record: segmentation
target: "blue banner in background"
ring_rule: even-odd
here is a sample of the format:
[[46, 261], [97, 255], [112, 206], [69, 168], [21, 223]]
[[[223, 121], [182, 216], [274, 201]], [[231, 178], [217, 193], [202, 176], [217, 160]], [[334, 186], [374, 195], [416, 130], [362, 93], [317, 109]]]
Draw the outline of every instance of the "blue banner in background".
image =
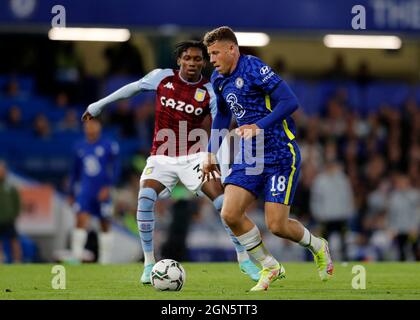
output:
[[415, 34], [420, 33], [420, 0], [310, 0], [289, 1], [277, 0], [213, 0], [205, 2], [200, 2], [196, 0], [163, 0], [157, 1], [107, 0], [3, 0], [0, 3], [0, 24], [4, 27], [23, 26], [50, 26], [53, 17], [52, 8], [56, 5], [62, 5], [66, 10], [66, 16], [67, 26], [122, 26], [134, 28], [153, 28], [173, 25], [182, 28], [197, 29], [206, 29], [222, 25], [228, 25], [239, 30], [292, 31], [352, 31], [352, 20], [355, 15], [352, 11], [353, 6], [360, 5], [366, 10], [366, 31], [397, 32]]

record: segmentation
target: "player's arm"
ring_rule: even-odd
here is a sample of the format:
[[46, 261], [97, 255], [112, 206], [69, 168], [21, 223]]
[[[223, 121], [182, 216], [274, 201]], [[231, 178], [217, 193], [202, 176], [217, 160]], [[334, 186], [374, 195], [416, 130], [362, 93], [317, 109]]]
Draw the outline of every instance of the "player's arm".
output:
[[259, 120], [256, 124], [260, 129], [266, 129], [270, 127], [275, 123], [281, 121], [291, 115], [298, 107], [298, 101], [296, 97], [288, 86], [285, 81], [281, 81], [273, 91], [270, 95], [270, 100], [273, 102], [274, 106], [271, 113]]
[[284, 119], [291, 115], [298, 107], [298, 101], [286, 83], [283, 80], [274, 90], [270, 95], [270, 99], [274, 106], [271, 113], [266, 116], [262, 118], [254, 124], [242, 126], [236, 129], [236, 133], [246, 139], [252, 138], [254, 136], [260, 133], [261, 131], [270, 127], [274, 124], [280, 122]]
[[249, 78], [255, 86], [265, 94], [269, 95], [272, 108], [271, 107], [272, 112], [258, 121], [254, 124], [242, 126], [236, 129], [236, 133], [246, 139], [248, 139], [258, 134], [262, 130], [269, 128], [275, 123], [284, 119], [291, 115], [298, 107], [298, 101], [296, 97], [283, 79], [273, 71], [263, 62], [259, 59], [255, 57], [249, 61], [251, 71]]
[[158, 84], [161, 80], [162, 76], [166, 76], [168, 69], [155, 69], [140, 80], [128, 84], [119, 89], [107, 96], [89, 105], [87, 109], [82, 116], [82, 121], [88, 120], [99, 115], [107, 105], [121, 100], [130, 98], [138, 94], [143, 91], [149, 91], [156, 90]]

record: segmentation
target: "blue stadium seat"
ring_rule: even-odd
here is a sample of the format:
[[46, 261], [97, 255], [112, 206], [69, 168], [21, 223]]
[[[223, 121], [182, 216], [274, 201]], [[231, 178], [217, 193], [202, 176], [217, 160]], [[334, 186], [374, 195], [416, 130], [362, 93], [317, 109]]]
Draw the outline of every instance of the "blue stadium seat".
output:
[[[113, 76], [106, 80], [103, 94], [104, 96], [108, 95], [122, 87], [128, 84], [139, 80], [140, 78], [136, 77], [122, 76]], [[155, 93], [149, 92], [142, 92], [141, 94], [134, 96], [129, 99], [129, 103], [131, 107], [135, 107], [142, 104], [148, 100], [153, 99]], [[112, 110], [116, 105], [110, 105], [109, 109]]]
[[47, 113], [49, 109], [53, 108], [50, 100], [43, 97], [36, 96], [32, 97], [0, 97], [0, 119], [6, 119], [10, 108], [14, 106], [18, 106], [22, 112], [22, 118], [23, 122], [29, 124], [37, 114], [42, 113]]
[[386, 104], [394, 108], [401, 109], [409, 97], [414, 95], [413, 88], [409, 85], [404, 83], [398, 82], [381, 82], [383, 81], [370, 84], [367, 88], [365, 94], [365, 104], [369, 112], [373, 111], [377, 111], [381, 106]]
[[309, 82], [301, 80], [295, 80], [287, 82], [290, 87], [297, 97], [301, 107], [307, 115], [313, 115], [318, 113], [317, 105], [314, 100], [313, 90], [313, 86]]
[[0, 75], [0, 92], [4, 90], [5, 86], [13, 79], [17, 80], [19, 87], [20, 92], [26, 95], [31, 95], [34, 93], [35, 85], [35, 81], [33, 77], [32, 76], [18, 75], [20, 76], [6, 75]]

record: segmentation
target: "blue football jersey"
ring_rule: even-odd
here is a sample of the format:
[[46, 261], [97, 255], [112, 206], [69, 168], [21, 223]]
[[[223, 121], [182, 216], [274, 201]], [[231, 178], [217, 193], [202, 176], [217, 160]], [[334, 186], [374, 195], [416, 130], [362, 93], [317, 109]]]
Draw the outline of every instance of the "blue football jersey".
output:
[[[235, 70], [229, 75], [225, 76], [220, 74], [215, 70], [212, 75], [211, 80], [215, 93], [218, 97], [218, 108], [227, 108], [234, 115], [239, 126], [247, 124], [254, 124], [259, 120], [271, 113], [272, 107], [270, 97], [270, 93], [284, 80], [271, 69], [271, 68], [258, 58], [250, 55], [241, 55]], [[295, 138], [295, 125], [291, 116], [264, 130], [264, 163], [269, 164], [273, 164], [277, 163], [283, 159], [291, 157], [290, 149], [288, 143]], [[252, 142], [253, 155], [262, 153], [255, 152], [262, 145], [257, 137]], [[243, 148], [243, 154], [250, 151]]]
[[71, 193], [75, 193], [75, 186], [79, 181], [79, 194], [89, 196], [95, 196], [103, 186], [113, 186], [117, 181], [119, 173], [119, 160], [118, 162], [119, 147], [116, 142], [112, 142], [103, 138], [101, 138], [93, 144], [85, 140], [76, 144], [75, 149], [75, 156], [74, 163], [70, 178], [70, 183]]

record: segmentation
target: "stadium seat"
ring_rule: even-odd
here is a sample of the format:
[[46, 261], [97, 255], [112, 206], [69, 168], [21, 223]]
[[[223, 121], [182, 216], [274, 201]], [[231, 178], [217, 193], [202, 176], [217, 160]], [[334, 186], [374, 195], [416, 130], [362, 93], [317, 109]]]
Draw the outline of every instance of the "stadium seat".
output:
[[6, 86], [11, 80], [15, 80], [18, 82], [19, 86], [19, 91], [25, 95], [31, 95], [34, 93], [35, 89], [35, 81], [33, 77], [32, 76], [18, 75], [20, 76], [6, 75], [0, 75], [0, 92], [3, 91]]
[[413, 95], [413, 88], [409, 85], [404, 83], [394, 82], [376, 82], [371, 84], [366, 88], [365, 97], [365, 105], [368, 109], [369, 112], [377, 111], [382, 105], [386, 104], [394, 108], [401, 109], [409, 97]]
[[[108, 95], [122, 87], [128, 84], [139, 80], [140, 78], [135, 77], [123, 76], [114, 76], [106, 80], [103, 94], [104, 96]], [[143, 103], [148, 100], [153, 99], [154, 93], [143, 92], [143, 93], [130, 98], [129, 103], [131, 107], [135, 107]], [[114, 105], [110, 105], [109, 109], [113, 109]]]

